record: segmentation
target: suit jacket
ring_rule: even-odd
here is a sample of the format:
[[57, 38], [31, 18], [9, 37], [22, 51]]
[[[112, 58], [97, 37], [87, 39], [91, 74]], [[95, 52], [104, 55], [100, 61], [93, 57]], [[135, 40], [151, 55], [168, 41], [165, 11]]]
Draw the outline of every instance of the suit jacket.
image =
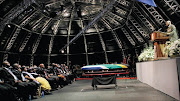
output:
[[0, 79], [3, 80], [5, 81], [3, 82], [10, 84], [10, 85], [14, 85], [15, 83], [14, 77], [4, 68], [0, 68]]
[[22, 80], [21, 73], [18, 69], [14, 68], [12, 69], [11, 70], [15, 76], [18, 76], [16, 77], [20, 80]]
[[36, 73], [42, 75], [40, 76], [45, 78], [46, 75], [47, 77], [47, 71], [46, 73], [45, 69], [40, 68], [36, 70]]

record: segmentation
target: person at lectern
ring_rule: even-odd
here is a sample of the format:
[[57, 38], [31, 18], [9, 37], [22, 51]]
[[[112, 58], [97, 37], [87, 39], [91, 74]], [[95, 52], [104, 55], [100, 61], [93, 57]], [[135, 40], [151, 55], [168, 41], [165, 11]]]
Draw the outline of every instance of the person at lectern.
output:
[[175, 25], [172, 24], [171, 21], [167, 21], [166, 24], [167, 27], [168, 25], [167, 32], [165, 34], [169, 36], [169, 40], [172, 42], [178, 39], [178, 35]]
[[174, 43], [174, 41], [178, 40], [179, 36], [178, 38], [178, 33], [176, 28], [175, 25], [172, 24], [171, 21], [166, 21], [166, 25], [168, 28], [167, 27], [167, 32], [164, 33], [169, 37], [169, 41], [166, 41], [165, 45], [165, 49], [163, 49], [163, 52], [166, 57], [168, 57], [168, 52], [166, 52], [168, 48], [167, 47], [172, 43]]

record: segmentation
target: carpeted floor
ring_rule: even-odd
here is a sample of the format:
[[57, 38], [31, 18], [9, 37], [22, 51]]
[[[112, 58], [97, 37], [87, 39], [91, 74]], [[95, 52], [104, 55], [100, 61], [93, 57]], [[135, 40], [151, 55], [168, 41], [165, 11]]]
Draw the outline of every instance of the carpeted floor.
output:
[[126, 80], [117, 80], [118, 87], [119, 88], [115, 89], [115, 85], [98, 85], [98, 89], [97, 90], [93, 90], [91, 86], [91, 80], [81, 80], [77, 81], [70, 85], [64, 87], [64, 88], [54, 91], [53, 91], [51, 95], [46, 95], [42, 98], [32, 100], [35, 101], [178, 101], [173, 98], [161, 92], [156, 90], [153, 88], [134, 79], [133, 80], [129, 79], [124, 79]]

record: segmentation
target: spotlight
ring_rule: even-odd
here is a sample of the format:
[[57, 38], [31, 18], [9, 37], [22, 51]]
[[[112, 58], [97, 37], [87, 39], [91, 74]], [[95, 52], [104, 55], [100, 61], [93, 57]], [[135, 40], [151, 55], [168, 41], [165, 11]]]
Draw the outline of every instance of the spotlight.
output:
[[70, 13], [66, 12], [62, 15], [65, 17], [71, 16], [70, 15]]
[[7, 28], [11, 28], [11, 26], [10, 25], [6, 25], [9, 27]]
[[64, 53], [64, 49], [63, 50], [62, 48], [61, 53]]

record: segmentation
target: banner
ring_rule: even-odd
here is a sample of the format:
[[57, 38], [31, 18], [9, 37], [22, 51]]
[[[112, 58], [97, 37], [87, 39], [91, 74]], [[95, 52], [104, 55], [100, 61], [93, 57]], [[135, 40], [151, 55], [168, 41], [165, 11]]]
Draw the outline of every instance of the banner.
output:
[[138, 1], [152, 6], [157, 7], [154, 1], [155, 0], [136, 0]]

